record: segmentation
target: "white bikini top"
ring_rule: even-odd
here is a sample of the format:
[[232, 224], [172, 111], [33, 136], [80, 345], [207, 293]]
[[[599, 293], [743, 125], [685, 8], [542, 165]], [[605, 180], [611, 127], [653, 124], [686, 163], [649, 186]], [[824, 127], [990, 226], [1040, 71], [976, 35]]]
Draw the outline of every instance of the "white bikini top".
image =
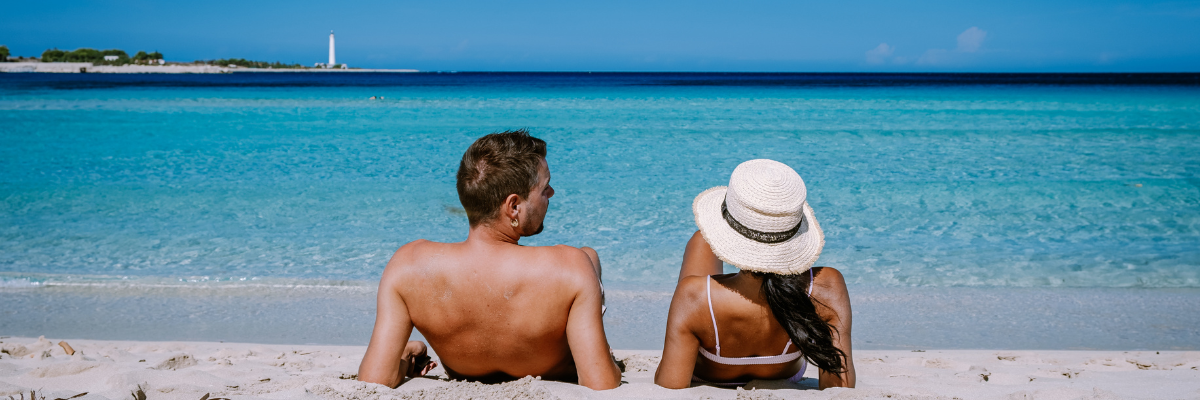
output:
[[[802, 353], [798, 352], [788, 354], [787, 352], [792, 344], [791, 339], [786, 343], [782, 353], [775, 356], [741, 357], [721, 357], [721, 349], [715, 314], [713, 310], [711, 296], [711, 283], [713, 280], [710, 275], [706, 283], [706, 289], [708, 297], [709, 308], [714, 328], [714, 335], [716, 342], [716, 354], [711, 353], [702, 347], [699, 350], [704, 357], [718, 364], [731, 365], [750, 365], [779, 364], [792, 362], [800, 358]], [[810, 297], [813, 286], [813, 274], [812, 269], [809, 269], [810, 277], [810, 283], [808, 291]]]

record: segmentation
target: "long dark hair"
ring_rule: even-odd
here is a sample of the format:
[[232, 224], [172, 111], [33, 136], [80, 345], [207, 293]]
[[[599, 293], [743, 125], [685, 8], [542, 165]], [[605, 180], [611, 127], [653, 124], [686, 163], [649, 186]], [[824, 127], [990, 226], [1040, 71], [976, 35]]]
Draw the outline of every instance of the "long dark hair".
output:
[[761, 290], [778, 323], [784, 328], [793, 343], [808, 361], [827, 372], [840, 374], [844, 369], [845, 353], [833, 344], [832, 332], [836, 329], [819, 316], [814, 305], [815, 300], [808, 296], [808, 274], [785, 275], [757, 272], [751, 272], [754, 276], [762, 278]]

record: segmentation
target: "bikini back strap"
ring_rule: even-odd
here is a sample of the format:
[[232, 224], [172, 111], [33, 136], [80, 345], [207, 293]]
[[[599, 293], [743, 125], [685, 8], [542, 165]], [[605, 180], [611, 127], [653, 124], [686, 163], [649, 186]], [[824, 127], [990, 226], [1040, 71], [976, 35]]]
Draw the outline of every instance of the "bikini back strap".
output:
[[716, 344], [716, 354], [719, 358], [721, 348], [720, 348], [718, 328], [713, 309], [711, 295], [711, 283], [713, 280], [710, 275], [706, 281], [706, 289], [710, 314], [713, 323], [714, 331], [714, 336]]

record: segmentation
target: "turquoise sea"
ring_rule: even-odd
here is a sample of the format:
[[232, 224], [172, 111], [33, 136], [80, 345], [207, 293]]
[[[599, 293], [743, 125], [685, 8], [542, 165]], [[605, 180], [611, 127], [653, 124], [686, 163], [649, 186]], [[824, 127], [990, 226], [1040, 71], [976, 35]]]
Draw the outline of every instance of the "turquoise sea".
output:
[[[547, 141], [555, 195], [542, 233], [523, 244], [592, 246], [599, 251], [613, 300], [647, 312], [666, 303], [677, 274], [683, 246], [695, 229], [689, 205], [696, 193], [725, 183], [736, 164], [756, 157], [782, 161], [800, 172], [828, 242], [818, 264], [840, 268], [856, 295], [927, 301], [943, 296], [966, 299], [1021, 293], [1023, 298], [1177, 296], [1178, 308], [1200, 305], [1200, 92], [1200, 75], [522, 74], [422, 74], [0, 75], [0, 299], [36, 308], [49, 303], [103, 320], [162, 307], [163, 335], [177, 334], [197, 318], [244, 327], [254, 319], [239, 311], [225, 314], [193, 304], [190, 316], [172, 316], [173, 302], [214, 303], [233, 311], [249, 297], [261, 304], [278, 291], [283, 315], [328, 299], [330, 316], [347, 306], [369, 316], [371, 291], [392, 251], [410, 240], [460, 241], [468, 229], [454, 190], [454, 176], [461, 153], [477, 136], [522, 127]], [[86, 336], [87, 330], [15, 306], [0, 316], [0, 334], [38, 335], [21, 326], [40, 320], [38, 330]], [[1159, 347], [1196, 348], [1200, 319], [1194, 315], [1171, 321]], [[366, 344], [360, 332], [333, 337], [262, 339]], [[971, 346], [968, 339], [929, 343], [881, 339], [879, 346]], [[628, 319], [645, 331], [666, 319], [652, 314]], [[652, 346], [655, 332], [634, 333], [629, 346]], [[861, 312], [883, 312], [892, 300], [881, 300]], [[1076, 342], [1041, 347], [1088, 347], [1086, 338]], [[196, 340], [223, 338], [220, 327]], [[1138, 347], [1116, 339], [1105, 348]], [[214, 289], [223, 294], [179, 294]], [[622, 324], [619, 310], [608, 328]]]

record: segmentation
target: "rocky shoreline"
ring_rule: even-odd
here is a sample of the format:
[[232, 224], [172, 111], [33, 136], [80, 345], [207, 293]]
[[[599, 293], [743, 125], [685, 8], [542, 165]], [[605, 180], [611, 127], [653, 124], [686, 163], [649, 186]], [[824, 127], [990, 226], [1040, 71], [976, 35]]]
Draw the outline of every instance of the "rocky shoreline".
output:
[[129, 73], [136, 74], [155, 73], [178, 74], [202, 74], [256, 72], [320, 72], [324, 73], [367, 72], [419, 72], [411, 69], [325, 69], [313, 68], [291, 69], [274, 69], [231, 67], [222, 67], [210, 65], [126, 65], [118, 66], [96, 65], [92, 63], [40, 62], [14, 62], [10, 63], [0, 63], [0, 73]]

